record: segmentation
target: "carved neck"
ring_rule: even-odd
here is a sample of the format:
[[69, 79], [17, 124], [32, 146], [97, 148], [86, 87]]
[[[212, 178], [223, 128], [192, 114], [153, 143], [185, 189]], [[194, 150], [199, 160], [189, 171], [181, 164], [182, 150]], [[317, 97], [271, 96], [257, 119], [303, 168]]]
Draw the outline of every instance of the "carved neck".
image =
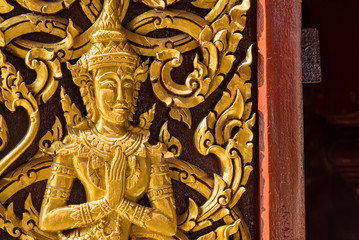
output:
[[123, 136], [127, 133], [129, 132], [130, 123], [127, 121], [123, 124], [119, 125], [117, 124], [111, 123], [100, 117], [96, 125], [95, 126], [96, 130], [101, 134], [107, 137], [114, 138], [119, 138]]

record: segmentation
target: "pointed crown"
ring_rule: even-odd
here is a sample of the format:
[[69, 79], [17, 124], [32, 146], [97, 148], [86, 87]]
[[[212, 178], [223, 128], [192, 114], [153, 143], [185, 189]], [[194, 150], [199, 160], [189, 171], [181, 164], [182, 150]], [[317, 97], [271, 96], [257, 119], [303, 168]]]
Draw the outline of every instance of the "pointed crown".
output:
[[105, 0], [104, 6], [100, 16], [99, 22], [97, 26], [97, 29], [92, 36], [92, 44], [87, 56], [88, 58], [88, 70], [91, 70], [106, 66], [125, 66], [135, 68], [139, 65], [140, 59], [127, 42], [127, 38], [122, 27], [118, 13], [120, 10], [120, 0]]

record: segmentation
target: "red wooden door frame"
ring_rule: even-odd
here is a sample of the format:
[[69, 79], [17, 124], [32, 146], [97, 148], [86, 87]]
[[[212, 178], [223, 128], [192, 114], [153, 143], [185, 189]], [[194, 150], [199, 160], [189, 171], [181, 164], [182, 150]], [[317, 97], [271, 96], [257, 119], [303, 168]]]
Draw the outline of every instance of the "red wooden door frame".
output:
[[302, 95], [301, 40], [301, 0], [257, 0], [258, 78], [258, 111], [259, 115], [260, 183], [260, 238], [264, 240], [298, 239], [305, 239], [304, 177], [303, 166], [303, 128]]

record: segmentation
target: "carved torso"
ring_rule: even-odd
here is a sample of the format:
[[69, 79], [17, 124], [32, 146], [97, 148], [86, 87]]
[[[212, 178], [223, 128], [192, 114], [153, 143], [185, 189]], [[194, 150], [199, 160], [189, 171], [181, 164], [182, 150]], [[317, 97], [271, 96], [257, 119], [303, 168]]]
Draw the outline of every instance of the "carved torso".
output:
[[[128, 132], [120, 138], [108, 138], [98, 133], [95, 129], [79, 130], [69, 129], [69, 134], [62, 143], [56, 141], [48, 151], [59, 158], [57, 161], [63, 160], [63, 164], [67, 165], [71, 164], [74, 168], [73, 177], [79, 179], [83, 185], [86, 193], [86, 197], [88, 202], [102, 199], [106, 193], [106, 165], [110, 165], [114, 155], [114, 149], [119, 146], [125, 154], [126, 167], [125, 198], [136, 203], [145, 194], [148, 189], [150, 180], [152, 160], [155, 162], [160, 160], [155, 157], [152, 150], [159, 151], [159, 156], [161, 156], [160, 152], [164, 150], [162, 144], [153, 146], [148, 143], [149, 133], [144, 131], [134, 132]], [[132, 224], [115, 213], [112, 213], [101, 221], [91, 226], [80, 228], [72, 232], [67, 236], [60, 234], [64, 239], [78, 239], [75, 237], [83, 237], [87, 236], [91, 239], [101, 239], [98, 234], [109, 239], [117, 239], [128, 238]]]
[[128, 132], [123, 137], [116, 139], [103, 137], [94, 129], [89, 130], [81, 131], [74, 131], [70, 132], [70, 136], [77, 142], [77, 152], [75, 157], [74, 155], [74, 166], [76, 170], [77, 176], [85, 186], [85, 187], [89, 200], [97, 200], [98, 196], [103, 196], [105, 190], [105, 164], [110, 164], [113, 157], [114, 149], [116, 147], [121, 147], [126, 156], [125, 160], [127, 161], [126, 168], [126, 197], [131, 200], [137, 202], [144, 194], [148, 186], [150, 171], [150, 160], [147, 156], [146, 149], [147, 141], [149, 137], [149, 132], [143, 132], [136, 133]]

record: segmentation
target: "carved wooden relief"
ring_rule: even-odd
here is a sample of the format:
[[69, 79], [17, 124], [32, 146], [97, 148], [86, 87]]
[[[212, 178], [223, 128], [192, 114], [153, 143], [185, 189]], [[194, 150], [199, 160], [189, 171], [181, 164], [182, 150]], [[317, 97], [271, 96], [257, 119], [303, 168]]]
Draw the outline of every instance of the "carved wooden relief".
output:
[[[1, 70], [0, 107], [0, 226], [4, 239], [59, 239], [64, 240], [109, 239], [251, 239], [258, 235], [253, 231], [255, 206], [251, 197], [240, 205], [253, 169], [253, 145], [256, 116], [253, 109], [252, 71], [253, 55], [250, 37], [244, 33], [251, 4], [250, 0], [237, 1], [179, 0], [164, 1], [158, 0], [117, 0], [63, 1], [17, 0], [12, 2], [3, 0], [0, 4], [1, 21], [0, 26], [0, 64]], [[243, 215], [241, 207], [246, 205], [248, 210]], [[255, 192], [255, 182], [250, 189]]]

